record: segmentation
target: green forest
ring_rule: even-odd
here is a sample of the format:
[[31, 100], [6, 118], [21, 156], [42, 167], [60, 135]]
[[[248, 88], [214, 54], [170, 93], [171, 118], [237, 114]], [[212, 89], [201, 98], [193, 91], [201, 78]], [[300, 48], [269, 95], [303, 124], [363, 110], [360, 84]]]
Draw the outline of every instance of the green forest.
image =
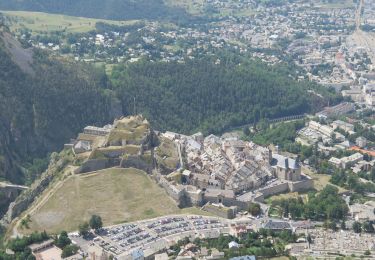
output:
[[[254, 123], [265, 118], [272, 119], [292, 115], [297, 115], [317, 110], [329, 102], [307, 92], [310, 88], [319, 91], [317, 85], [307, 82], [298, 82], [290, 78], [286, 70], [270, 67], [260, 62], [247, 60], [236, 57], [223, 55], [219, 63], [211, 58], [194, 59], [185, 63], [169, 62], [140, 62], [128, 65], [120, 65], [114, 68], [111, 78], [113, 89], [122, 101], [124, 114], [141, 113], [150, 119], [155, 129], [177, 131], [188, 133], [199, 131], [206, 133], [221, 133], [231, 127]], [[334, 103], [339, 100], [336, 95], [325, 90], [324, 95]]]
[[[14, 60], [18, 56], [10, 54], [4, 42], [0, 38], [0, 178], [4, 178], [17, 183], [24, 183], [28, 171], [22, 167], [33, 162], [35, 158], [45, 158], [49, 152], [61, 149], [63, 144], [75, 136], [86, 124], [102, 124], [111, 121], [111, 97], [106, 92], [107, 84], [105, 74], [99, 72], [91, 67], [74, 63], [61, 62], [50, 58], [44, 53], [38, 51], [34, 52], [33, 61], [30, 66], [33, 73], [27, 74], [17, 66]], [[31, 172], [35, 174], [35, 167], [32, 167]], [[43, 166], [43, 161], [37, 163]], [[22, 49], [15, 51], [22, 52]]]
[[183, 8], [171, 7], [165, 4], [163, 0], [139, 0], [135, 1], [131, 0], [62, 0], [58, 1], [54, 0], [20, 0], [16, 1], [0, 0], [0, 10], [36, 11], [51, 13], [56, 13], [75, 16], [115, 20], [150, 19], [157, 19], [179, 21], [186, 21], [192, 19]]
[[308, 200], [305, 204], [300, 196], [298, 199], [295, 198], [276, 200], [272, 202], [272, 207], [278, 207], [280, 210], [280, 215], [284, 217], [289, 217], [289, 216], [293, 219], [308, 219], [326, 221], [326, 220], [335, 221], [341, 220], [345, 219], [347, 214], [349, 210], [347, 205], [345, 201], [340, 196], [336, 187], [328, 185], [319, 193], [312, 192], [308, 194]]
[[[114, 66], [112, 73], [108, 78], [104, 68], [50, 57], [48, 53], [40, 50], [34, 50], [31, 64], [18, 67], [23, 48], [9, 48], [9, 39], [2, 37], [8, 41], [0, 41], [0, 177], [16, 183], [31, 183], [46, 167], [48, 163], [47, 155], [51, 152], [61, 150], [63, 144], [75, 137], [85, 126], [90, 124], [99, 126], [111, 122], [117, 116], [141, 113], [152, 122], [154, 129], [162, 131], [170, 130], [187, 134], [202, 130], [205, 134], [222, 132], [236, 126], [255, 123], [265, 118], [269, 119], [311, 112], [319, 109], [329, 101], [332, 105], [341, 99], [334, 93], [307, 82], [298, 82], [287, 76], [293, 69], [286, 67], [273, 67], [232, 54], [220, 53], [215, 57], [202, 58], [182, 63], [148, 62], [144, 61]], [[324, 98], [318, 97], [308, 89], [323, 94]]]

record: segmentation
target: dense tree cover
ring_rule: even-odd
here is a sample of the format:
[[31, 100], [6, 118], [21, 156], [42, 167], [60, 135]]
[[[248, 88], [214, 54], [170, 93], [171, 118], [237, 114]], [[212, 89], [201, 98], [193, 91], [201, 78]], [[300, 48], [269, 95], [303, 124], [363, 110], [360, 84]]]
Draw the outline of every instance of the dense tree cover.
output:
[[277, 200], [272, 202], [273, 207], [278, 207], [282, 216], [289, 217], [289, 216], [293, 219], [302, 219], [325, 220], [330, 220], [334, 221], [341, 220], [345, 218], [348, 212], [348, 208], [345, 202], [338, 193], [338, 189], [328, 184], [321, 192], [317, 193], [310, 193], [309, 196], [308, 202], [304, 203], [301, 198], [297, 199], [293, 198], [289, 199]]
[[352, 225], [352, 228], [355, 233], [361, 233], [362, 229], [361, 225], [360, 223], [356, 221], [356, 223], [355, 221]]
[[83, 222], [85, 223], [81, 223], [78, 227], [79, 235], [85, 237], [89, 234], [90, 228], [89, 223], [87, 222]]
[[92, 229], [97, 230], [101, 229], [103, 225], [101, 217], [97, 215], [92, 215], [90, 219], [89, 224]]
[[71, 244], [71, 241], [66, 231], [62, 231], [59, 236], [55, 239], [55, 245], [60, 248], [62, 249]]
[[[49, 239], [50, 238], [45, 231], [40, 233], [35, 232], [28, 236], [24, 236], [21, 238], [11, 239], [7, 244], [7, 248], [11, 249], [16, 254], [12, 255], [7, 255], [4, 251], [0, 250], [0, 260], [23, 260], [25, 259], [30, 260], [36, 258], [32, 254], [31, 250], [29, 248], [30, 245], [36, 243], [40, 243]], [[59, 236], [55, 238], [55, 245], [62, 249], [62, 256], [63, 258], [71, 256], [77, 253], [79, 248], [71, 242], [66, 231], [62, 231]]]
[[[360, 172], [359, 174], [355, 174], [351, 172], [342, 171], [336, 170], [338, 171], [335, 171], [330, 180], [330, 182], [341, 187], [354, 191], [359, 194], [365, 195], [365, 194], [369, 192], [371, 193], [375, 193], [375, 183], [374, 185], [375, 177], [375, 169], [372, 170], [372, 171], [368, 173], [364, 172]], [[369, 180], [371, 180], [368, 182], [364, 182], [359, 179], [361, 178]]]
[[364, 231], [364, 232], [369, 233], [374, 233], [375, 231], [373, 226], [374, 222], [372, 221], [365, 221], [362, 225], [362, 227]]
[[135, 1], [131, 0], [61, 0], [22, 0], [16, 1], [0, 0], [0, 10], [7, 10], [37, 11], [51, 13], [57, 13], [69, 15], [96, 18], [116, 20], [145, 19], [166, 19], [178, 21], [185, 21], [191, 19], [191, 18], [184, 9], [166, 5], [163, 0], [139, 0]]
[[50, 158], [51, 157], [47, 156], [44, 158], [36, 158], [25, 163], [24, 166], [26, 168], [25, 177], [25, 181], [24, 181], [26, 185], [30, 185], [40, 174], [42, 172], [46, 169], [47, 169], [49, 162]]
[[31, 217], [29, 214], [21, 220], [20, 227], [23, 229], [24, 228], [28, 229], [29, 228], [29, 224], [31, 221]]
[[354, 125], [354, 130], [356, 133], [349, 136], [349, 139], [350, 141], [355, 143], [356, 138], [360, 137], [360, 136], [364, 137], [368, 140], [372, 142], [375, 142], [375, 134], [373, 130], [363, 127], [361, 124], [357, 123], [355, 124]]
[[16, 254], [12, 255], [7, 255], [4, 251], [0, 250], [0, 259], [3, 260], [12, 260], [25, 259], [30, 260], [35, 258], [32, 254], [32, 253], [28, 246], [29, 246], [34, 243], [39, 243], [49, 239], [49, 237], [46, 232], [37, 233], [39, 232], [35, 232], [31, 234], [32, 235], [21, 237], [23, 238], [18, 238], [10, 240], [7, 244], [7, 248], [11, 249]]
[[271, 144], [278, 145], [281, 149], [286, 149], [290, 146], [295, 143], [295, 139], [299, 130], [305, 126], [305, 120], [299, 120], [297, 121], [282, 123], [270, 126], [266, 121], [261, 122], [257, 127], [259, 130], [251, 139], [256, 143], [262, 145], [267, 145]]
[[62, 258], [67, 258], [67, 257], [75, 255], [78, 252], [79, 248], [77, 245], [72, 244], [65, 246], [61, 255]]
[[326, 229], [330, 229], [334, 231], [337, 231], [338, 229], [337, 223], [334, 221], [330, 220], [326, 220], [323, 225], [324, 228]]
[[6, 231], [6, 228], [1, 225], [0, 226], [0, 250], [2, 249], [3, 245], [4, 236]]
[[314, 84], [297, 82], [289, 78], [283, 71], [256, 61], [250, 61], [229, 55], [222, 57], [220, 63], [215, 59], [205, 58], [188, 61], [184, 63], [142, 62], [126, 65], [121, 65], [114, 68], [111, 79], [118, 96], [122, 99], [123, 109], [126, 114], [134, 114], [134, 102], [137, 113], [143, 113], [153, 124], [155, 129], [181, 131], [187, 133], [199, 130], [212, 133], [218, 133], [231, 127], [259, 121], [263, 118], [276, 118], [289, 115], [294, 115], [312, 111], [315, 107], [316, 96], [307, 92], [308, 88], [315, 88]]
[[325, 219], [335, 220], [344, 219], [348, 212], [348, 208], [344, 200], [338, 193], [338, 189], [328, 184], [322, 191], [314, 195], [309, 197], [309, 200], [306, 206], [305, 213], [307, 218], [312, 219], [320, 220]]
[[6, 192], [4, 191], [0, 191], [0, 216], [5, 213], [10, 202], [10, 199], [8, 197]]
[[[29, 184], [47, 165], [47, 160], [34, 160], [38, 158], [43, 158], [50, 152], [61, 149], [63, 143], [74, 137], [86, 124], [103, 124], [110, 121], [111, 99], [107, 93], [107, 85], [105, 73], [87, 66], [63, 62], [50, 58], [43, 52], [35, 51], [31, 66], [33, 73], [29, 74], [20, 69], [14, 61], [17, 57], [10, 54], [2, 40], [0, 31], [0, 175], [14, 182], [23, 183], [27, 180]], [[20, 161], [28, 171], [20, 170]]]
[[63, 250], [62, 251], [61, 257], [64, 258], [74, 255], [78, 252], [79, 248], [78, 246], [74, 245], [68, 236], [67, 232], [66, 231], [62, 231], [59, 236], [55, 238], [55, 245]]
[[257, 216], [261, 214], [262, 212], [260, 204], [256, 203], [251, 203], [249, 207], [249, 210], [248, 210], [251, 215], [253, 216]]
[[[88, 124], [101, 124], [112, 121], [113, 112], [122, 113], [121, 108], [116, 109], [112, 101], [118, 96], [122, 101], [125, 114], [134, 114], [134, 97], [136, 101], [136, 112], [141, 113], [150, 118], [156, 129], [189, 132], [200, 130], [216, 133], [223, 131], [229, 127], [251, 122], [256, 122], [262, 118], [270, 118], [310, 111], [316, 106], [316, 95], [306, 95], [306, 89], [319, 87], [312, 84], [295, 82], [286, 75], [293, 74], [291, 68], [281, 67], [271, 67], [259, 62], [251, 62], [234, 55], [222, 54], [221, 64], [215, 64], [216, 59], [207, 58], [188, 62], [186, 64], [141, 62], [136, 64], [115, 67], [112, 77], [114, 86], [112, 91], [103, 68], [96, 69], [85, 65], [58, 61], [47, 56], [44, 52], [36, 51], [33, 58], [32, 75], [26, 73], [18, 67], [2, 41], [0, 45], [0, 157], [0, 175], [19, 183], [31, 183], [47, 165], [48, 160], [35, 158], [45, 158], [48, 152], [59, 149], [63, 143], [75, 136], [82, 127]], [[329, 99], [336, 98], [330, 93], [324, 90]], [[24, 162], [22, 166], [27, 170], [20, 171], [19, 161]]]

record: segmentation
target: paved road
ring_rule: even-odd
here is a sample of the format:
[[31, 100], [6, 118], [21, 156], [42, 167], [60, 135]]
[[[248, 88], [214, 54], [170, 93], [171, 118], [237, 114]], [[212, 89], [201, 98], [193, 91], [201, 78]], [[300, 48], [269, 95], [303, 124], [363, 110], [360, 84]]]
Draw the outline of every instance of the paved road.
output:
[[180, 164], [179, 169], [183, 169], [184, 168], [182, 155], [181, 148], [181, 144], [177, 141], [175, 141], [176, 148], [178, 153], [179, 159]]
[[357, 44], [357, 45], [361, 46], [365, 48], [373, 64], [375, 64], [375, 38], [374, 34], [367, 32], [362, 31], [361, 28], [362, 15], [362, 11], [364, 7], [364, 0], [361, 0], [356, 11], [356, 31], [353, 33], [352, 38]]
[[361, 0], [356, 11], [356, 29], [357, 31], [360, 30], [361, 20], [361, 12], [363, 8], [364, 0]]

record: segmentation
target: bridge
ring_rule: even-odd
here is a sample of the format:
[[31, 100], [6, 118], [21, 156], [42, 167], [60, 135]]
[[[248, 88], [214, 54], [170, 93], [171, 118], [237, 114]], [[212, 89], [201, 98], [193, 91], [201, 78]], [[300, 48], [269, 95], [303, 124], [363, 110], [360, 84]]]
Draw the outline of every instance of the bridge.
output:
[[304, 114], [300, 114], [300, 115], [287, 116], [285, 117], [277, 118], [269, 120], [272, 123], [287, 121], [294, 120], [302, 119], [306, 117], [308, 115]]
[[19, 185], [17, 185], [5, 182], [0, 182], [0, 193], [3, 197], [3, 199], [6, 199], [10, 202], [14, 200], [21, 192], [28, 189], [30, 187]]
[[[307, 114], [301, 114], [297, 115], [293, 115], [284, 117], [269, 119], [270, 118], [266, 118], [264, 119], [269, 121], [267, 122], [273, 123], [277, 123], [287, 121], [302, 119], [307, 117], [309, 115]], [[241, 125], [241, 126], [230, 127], [230, 128], [225, 131], [228, 132], [238, 129], [241, 129], [246, 127], [250, 127], [254, 125], [254, 123], [250, 123], [250, 124]]]
[[19, 185], [17, 185], [9, 183], [4, 182], [0, 182], [0, 189], [6, 188], [10, 189], [21, 190], [25, 190], [29, 188], [30, 187]]

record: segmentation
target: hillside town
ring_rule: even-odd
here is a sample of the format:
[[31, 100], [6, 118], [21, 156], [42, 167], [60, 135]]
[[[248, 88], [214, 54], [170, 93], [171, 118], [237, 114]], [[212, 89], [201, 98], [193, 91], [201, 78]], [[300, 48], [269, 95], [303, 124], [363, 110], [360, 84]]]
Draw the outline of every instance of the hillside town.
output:
[[[343, 8], [331, 9], [318, 2], [312, 1], [295, 1], [290, 5], [264, 6], [255, 0], [249, 1], [204, 1], [199, 8], [209, 9], [213, 12], [223, 9], [228, 10], [228, 15], [221, 15], [203, 26], [197, 25], [192, 26], [188, 25], [170, 29], [162, 24], [154, 22], [136, 23], [123, 29], [109, 26], [89, 34], [72, 36], [66, 42], [54, 41], [52, 37], [34, 37], [28, 33], [18, 36], [23, 40], [36, 47], [74, 55], [75, 58], [93, 62], [102, 61], [117, 62], [126, 61], [133, 62], [141, 58], [156, 60], [170, 61], [177, 60], [182, 62], [186, 59], [191, 59], [226, 48], [235, 49], [243, 53], [248, 53], [269, 62], [279, 62], [289, 56], [294, 58], [300, 66], [312, 68], [316, 72], [313, 68], [319, 65], [319, 72], [326, 74], [335, 67], [335, 56], [342, 52], [348, 53], [348, 58], [356, 52], [356, 47], [351, 50], [347, 47], [346, 40], [353, 32], [355, 28], [355, 5], [344, 5]], [[365, 15], [371, 15], [371, 7], [370, 6]], [[328, 67], [324, 72], [321, 67]], [[9, 18], [11, 24], [13, 18]], [[366, 24], [369, 20], [365, 18]]]
[[[344, 4], [339, 8], [330, 8], [319, 1], [295, 1], [290, 5], [263, 6], [259, 1], [238, 1], [205, 1], [198, 7], [211, 10], [215, 15], [215, 10], [228, 9], [228, 15], [221, 15], [203, 26], [198, 25], [170, 28], [159, 22], [137, 22], [124, 28], [108, 25], [104, 25], [89, 33], [71, 35], [64, 42], [51, 35], [33, 36], [30, 32], [19, 31], [19, 39], [28, 45], [74, 57], [74, 59], [92, 63], [104, 62], [108, 63], [135, 62], [141, 59], [170, 62], [175, 61], [181, 62], [207, 55], [212, 55], [221, 50], [231, 50], [273, 64], [292, 61], [307, 73], [300, 73], [299, 80], [310, 80], [335, 89], [359, 102], [372, 106], [371, 82], [374, 78], [372, 60], [375, 58], [372, 33], [364, 34], [355, 30], [361, 29], [372, 31], [374, 10], [371, 0], [358, 7], [354, 3]], [[362, 16], [355, 10], [359, 8], [363, 12]], [[9, 17], [9, 23], [15, 22], [13, 17]]]
[[182, 151], [182, 155], [187, 155], [180, 161], [186, 161], [186, 165], [180, 165], [179, 169], [166, 175], [156, 173], [157, 180], [178, 203], [185, 206], [190, 203], [197, 206], [203, 206], [206, 210], [227, 218], [233, 218], [239, 210], [246, 210], [253, 201], [263, 202], [264, 197], [279, 193], [286, 192], [306, 191], [312, 188], [312, 180], [301, 172], [301, 166], [298, 158], [288, 158], [269, 149], [255, 144], [232, 138], [224, 140], [213, 135], [204, 138], [200, 132], [192, 136], [185, 136], [175, 133], [167, 132], [162, 135], [166, 138], [171, 138]]
[[[216, 247], [207, 252], [193, 243], [198, 239], [220, 239], [224, 237], [235, 239], [227, 245], [230, 250], [240, 247], [235, 238], [242, 238], [247, 232], [264, 232], [263, 230], [293, 232], [299, 238], [285, 247], [291, 256], [313, 255], [318, 257], [345, 252], [351, 254], [375, 253], [375, 241], [373, 236], [366, 233], [360, 236], [358, 231], [351, 228], [352, 223], [371, 223], [375, 220], [374, 205], [371, 200], [364, 203], [350, 201], [350, 195], [346, 192], [339, 195], [348, 207], [346, 226], [339, 237], [334, 238], [338, 233], [325, 227], [326, 223], [319, 220], [309, 220], [303, 221], [290, 216], [279, 217], [272, 213], [276, 208], [268, 202], [267, 198], [280, 194], [302, 193], [314, 190], [314, 183], [309, 170], [311, 164], [308, 160], [303, 161], [297, 156], [280, 151], [278, 147], [264, 147], [251, 142], [241, 140], [231, 135], [219, 137], [214, 135], [204, 136], [200, 133], [189, 136], [171, 132], [162, 133], [153, 130], [146, 119], [139, 115], [118, 119], [111, 125], [100, 127], [89, 126], [74, 140], [64, 148], [72, 151], [76, 157], [74, 174], [87, 174], [107, 168], [116, 167], [134, 167], [145, 170], [180, 207], [196, 206], [216, 217], [209, 217], [194, 215], [166, 216], [155, 219], [117, 225], [98, 229], [83, 239], [79, 233], [75, 232], [68, 234], [72, 241], [79, 246], [80, 250], [74, 259], [94, 259], [113, 256], [117, 259], [169, 259], [172, 254], [178, 259], [222, 259], [225, 253]], [[358, 150], [345, 157], [338, 158], [331, 156], [328, 162], [335, 168], [356, 173], [356, 169], [362, 172], [371, 170], [374, 163], [364, 158], [369, 144], [363, 136], [356, 138], [353, 147], [342, 131], [355, 135], [355, 127], [347, 122], [336, 120], [330, 124], [309, 120], [299, 134], [296, 142], [304, 141], [308, 145], [315, 145], [324, 154], [329, 155], [358, 146]], [[31, 248], [36, 255], [49, 255], [58, 250], [52, 243], [47, 246]], [[187, 238], [192, 244], [182, 245], [178, 252], [170, 249]], [[254, 205], [260, 205], [259, 212], [253, 215], [247, 210]], [[356, 239], [356, 243], [345, 243], [348, 237]], [[335, 241], [328, 246], [326, 241]]]
[[[154, 121], [137, 112], [136, 96], [130, 98], [134, 101], [134, 110], [125, 116], [116, 117], [112, 123], [86, 125], [80, 133], [65, 144], [62, 152], [53, 154], [46, 171], [36, 182], [29, 186], [0, 183], [1, 187], [12, 200], [0, 223], [9, 228], [6, 235], [16, 240], [5, 248], [7, 255], [13, 255], [21, 247], [36, 259], [76, 259], [157, 260], [180, 259], [272, 259], [279, 256], [288, 259], [374, 259], [375, 249], [375, 2], [371, 0], [345, 1], [339, 4], [328, 1], [296, 0], [286, 4], [265, 4], [273, 1], [248, 0], [238, 1], [203, 0], [194, 2], [190, 8], [207, 14], [207, 22], [175, 25], [158, 21], [136, 21], [122, 27], [99, 22], [93, 31], [82, 33], [72, 33], [59, 38], [49, 34], [37, 34], [20, 29], [15, 33], [23, 45], [49, 51], [55, 55], [86, 63], [111, 65], [141, 61], [182, 62], [212, 55], [217, 65], [222, 62], [214, 56], [219, 52], [225, 50], [265, 62], [270, 66], [282, 65], [291, 67], [296, 81], [306, 82], [341, 95], [339, 101], [333, 104], [311, 89], [305, 90], [320, 102], [327, 102], [320, 111], [278, 118], [266, 118], [229, 128], [225, 133], [189, 132], [183, 133], [154, 128]], [[121, 196], [135, 199], [128, 211], [138, 208], [138, 195], [152, 188], [159, 189], [156, 198], [168, 198], [160, 202], [167, 212], [146, 208], [136, 217], [123, 211], [118, 218], [103, 217], [105, 209], [91, 210], [85, 200], [64, 202], [64, 196], [88, 193], [89, 200], [99, 205], [104, 203], [97, 194], [121, 189], [120, 176], [127, 175], [142, 176], [136, 195], [124, 192]], [[85, 208], [84, 213], [73, 213], [82, 223], [72, 228], [62, 214], [52, 210], [57, 205], [63, 212], [75, 203]], [[79, 186], [92, 176], [110, 175], [113, 169], [114, 177], [110, 185], [90, 184], [86, 186]], [[42, 216], [43, 228], [54, 230], [50, 236], [46, 231], [37, 233], [35, 217]], [[17, 22], [17, 18], [5, 15], [5, 22], [11, 25]], [[114, 215], [123, 210], [119, 202], [113, 206]], [[60, 195], [65, 184], [72, 189]], [[111, 91], [100, 89], [111, 99]], [[50, 207], [50, 211], [39, 213], [46, 207]], [[55, 226], [65, 228], [56, 232]], [[135, 172], [118, 172], [131, 169]]]

